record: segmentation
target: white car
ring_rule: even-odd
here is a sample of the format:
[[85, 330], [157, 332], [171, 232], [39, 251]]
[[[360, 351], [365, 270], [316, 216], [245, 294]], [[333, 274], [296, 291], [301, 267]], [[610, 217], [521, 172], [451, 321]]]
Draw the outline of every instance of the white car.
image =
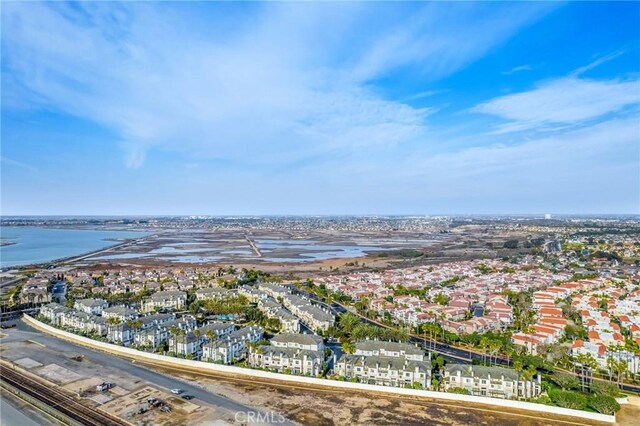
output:
[[181, 389], [171, 389], [171, 393], [178, 395], [182, 393], [184, 391]]

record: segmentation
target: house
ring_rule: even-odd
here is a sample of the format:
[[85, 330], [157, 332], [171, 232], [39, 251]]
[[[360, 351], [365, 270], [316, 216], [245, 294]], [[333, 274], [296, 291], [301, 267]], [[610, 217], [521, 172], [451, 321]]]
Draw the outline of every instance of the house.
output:
[[72, 309], [57, 303], [51, 303], [40, 308], [40, 314], [45, 318], [51, 323], [58, 326], [61, 325], [61, 319], [63, 315], [68, 312]]
[[285, 346], [264, 345], [250, 349], [248, 363], [254, 368], [262, 368], [282, 373], [301, 374], [311, 376], [317, 376], [321, 374], [325, 358], [324, 351], [311, 350]]
[[325, 331], [335, 323], [335, 316], [325, 310], [313, 305], [306, 299], [295, 295], [294, 295], [286, 294], [281, 296], [283, 305], [311, 329]]
[[80, 299], [75, 301], [74, 305], [74, 309], [84, 312], [88, 314], [97, 315], [101, 315], [104, 309], [108, 308], [108, 303], [106, 300], [98, 298], [97, 299], [89, 298], [87, 299]]
[[141, 307], [142, 312], [152, 312], [163, 309], [170, 310], [183, 310], [186, 304], [187, 296], [185, 292], [177, 290], [170, 290], [168, 291], [160, 291], [151, 295], [147, 298], [143, 299]]
[[355, 353], [351, 355], [346, 354], [342, 355], [336, 364], [335, 373], [349, 379], [356, 378], [359, 382], [379, 385], [403, 387], [418, 384], [423, 388], [429, 388], [431, 384], [431, 362], [421, 349], [410, 344], [403, 343], [365, 340], [355, 343]]
[[226, 337], [235, 331], [235, 325], [230, 322], [211, 322], [198, 328], [200, 331], [201, 336], [207, 338], [207, 340], [211, 341]]
[[541, 379], [539, 375], [529, 380], [522, 378], [517, 371], [507, 368], [460, 364], [450, 364], [445, 367], [442, 382], [446, 391], [452, 388], [461, 388], [466, 390], [473, 395], [507, 399], [520, 398], [535, 398], [539, 396], [541, 392]]
[[204, 288], [196, 290], [195, 294], [197, 300], [203, 301], [208, 300], [225, 300], [238, 296], [236, 291], [220, 287], [216, 287], [214, 288]]
[[431, 364], [429, 360], [418, 361], [400, 357], [357, 355], [343, 354], [337, 362], [334, 370], [335, 373], [348, 379], [357, 379], [360, 383], [365, 383], [385, 386], [406, 387], [413, 386], [416, 382], [424, 389], [431, 387]]
[[51, 295], [46, 285], [42, 286], [34, 285], [28, 285], [23, 287], [20, 293], [20, 303], [51, 303]]
[[514, 333], [511, 337], [511, 342], [515, 345], [524, 346], [528, 352], [534, 355], [536, 355], [539, 346], [545, 343], [543, 338], [532, 334], [520, 333]]
[[169, 335], [169, 351], [177, 355], [181, 355], [185, 357], [197, 359], [201, 353], [201, 348], [203, 340], [201, 336], [197, 335], [191, 331]]
[[169, 335], [170, 334], [167, 328], [163, 326], [157, 325], [152, 325], [152, 326], [139, 330], [134, 334], [133, 339], [134, 343], [139, 346], [148, 347], [155, 349], [161, 344], [166, 341], [168, 341]]
[[280, 332], [287, 332], [298, 333], [300, 330], [300, 320], [294, 315], [284, 309], [281, 304], [272, 298], [267, 296], [266, 298], [259, 299], [257, 302], [257, 308], [268, 317], [278, 319], [280, 324]]
[[145, 329], [156, 326], [161, 326], [169, 323], [175, 320], [176, 318], [175, 314], [171, 313], [159, 313], [155, 314], [145, 315], [138, 318], [142, 323], [141, 329]]
[[104, 318], [89, 314], [85, 312], [69, 309], [62, 313], [60, 317], [60, 325], [69, 328], [82, 332], [90, 333], [92, 332], [102, 336], [107, 334], [107, 325]]
[[102, 314], [103, 318], [114, 318], [119, 319], [122, 323], [130, 319], [134, 319], [138, 317], [138, 311], [134, 310], [121, 305], [117, 305], [119, 306], [114, 306], [103, 309]]
[[107, 333], [107, 338], [110, 342], [122, 344], [126, 346], [130, 344], [133, 339], [134, 333], [130, 326], [125, 322], [115, 324], [108, 324]]
[[271, 339], [271, 345], [281, 348], [286, 348], [299, 349], [311, 351], [324, 351], [324, 343], [322, 337], [317, 335], [289, 333], [282, 333], [275, 336]]
[[202, 360], [225, 364], [229, 364], [242, 359], [246, 356], [248, 344], [258, 342], [262, 337], [264, 332], [261, 328], [252, 326], [242, 328], [231, 333], [222, 339], [205, 344], [202, 348]]
[[238, 288], [238, 294], [245, 296], [251, 303], [257, 303], [261, 300], [268, 298], [269, 296], [267, 293], [252, 286], [247, 285], [243, 285]]
[[425, 353], [419, 347], [406, 343], [392, 342], [382, 341], [364, 340], [355, 343], [355, 355], [372, 356], [394, 357], [405, 358], [409, 360], [421, 361], [425, 361]]

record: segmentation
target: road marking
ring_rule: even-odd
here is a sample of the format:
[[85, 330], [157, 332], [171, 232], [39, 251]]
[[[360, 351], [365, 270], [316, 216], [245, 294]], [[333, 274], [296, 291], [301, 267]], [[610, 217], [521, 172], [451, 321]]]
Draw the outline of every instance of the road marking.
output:
[[26, 340], [27, 342], [32, 343], [38, 345], [42, 347], [46, 347], [47, 346], [34, 340], [28, 339], [30, 340]]

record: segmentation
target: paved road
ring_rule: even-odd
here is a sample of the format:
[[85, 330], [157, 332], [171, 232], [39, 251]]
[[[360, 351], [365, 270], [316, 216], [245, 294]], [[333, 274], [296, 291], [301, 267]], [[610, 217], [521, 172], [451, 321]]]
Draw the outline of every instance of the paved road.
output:
[[198, 400], [228, 410], [233, 415], [238, 412], [266, 412], [259, 409], [238, 403], [222, 396], [217, 395], [199, 387], [191, 385], [176, 379], [140, 366], [128, 360], [80, 346], [45, 334], [29, 326], [21, 321], [17, 321], [17, 327], [6, 331], [8, 336], [0, 339], [1, 344], [5, 344], [14, 341], [32, 340], [42, 344], [53, 350], [61, 352], [71, 352], [81, 354], [89, 358], [95, 363], [108, 365], [126, 373], [151, 383], [160, 388], [169, 389], [179, 388], [192, 395]]
[[[30, 412], [35, 418], [30, 417], [24, 407], [20, 407], [18, 402], [14, 400], [12, 396], [6, 395], [3, 392], [3, 396], [0, 400], [0, 423], [4, 426], [38, 426], [49, 420], [42, 417], [36, 420], [36, 415]], [[12, 405], [16, 403], [16, 406]]]
[[[444, 357], [447, 361], [466, 364], [470, 364], [473, 359], [483, 359], [483, 355], [467, 350], [413, 335], [410, 335], [409, 339], [411, 343], [423, 344], [428, 350], [436, 352]], [[306, 296], [314, 300], [314, 302], [321, 304], [330, 309], [335, 315], [346, 312], [348, 310], [341, 304], [334, 302], [329, 305], [322, 301], [313, 293], [304, 292]], [[360, 315], [354, 312], [362, 321], [373, 326], [388, 327], [384, 325]], [[493, 359], [498, 364], [509, 365], [509, 360], [495, 357]]]

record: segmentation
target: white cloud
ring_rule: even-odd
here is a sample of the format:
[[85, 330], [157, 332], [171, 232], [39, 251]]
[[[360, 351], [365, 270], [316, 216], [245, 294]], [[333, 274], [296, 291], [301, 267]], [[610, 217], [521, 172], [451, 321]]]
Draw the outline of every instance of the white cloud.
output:
[[475, 112], [493, 115], [504, 119], [508, 122], [498, 127], [497, 133], [504, 133], [529, 129], [554, 124], [570, 124], [598, 118], [610, 113], [617, 112], [628, 106], [640, 102], [640, 83], [637, 79], [633, 81], [611, 80], [592, 80], [570, 77], [549, 81], [530, 91], [507, 95], [490, 100], [473, 108]]
[[[478, 6], [430, 5], [412, 17], [412, 24], [405, 28], [402, 18], [412, 13], [372, 22], [370, 9], [359, 4], [272, 4], [250, 8], [246, 16], [223, 19], [208, 13], [205, 20], [187, 14], [180, 5], [78, 3], [74, 4], [11, 3], [3, 6], [3, 61], [12, 78], [5, 107], [35, 106], [55, 109], [97, 122], [115, 131], [124, 150], [127, 165], [140, 168], [151, 148], [182, 152], [195, 157], [246, 158], [265, 163], [291, 161], [307, 156], [359, 149], [364, 146], [388, 146], [417, 139], [427, 131], [426, 118], [433, 108], [417, 109], [397, 101], [386, 100], [366, 82], [399, 66], [417, 64], [434, 78], [454, 71], [475, 59], [547, 10], [547, 6], [502, 7], [488, 19], [476, 20]], [[461, 15], [462, 19], [453, 29], [447, 17]]]
[[6, 165], [18, 167], [22, 169], [27, 170], [34, 173], [38, 172], [37, 168], [28, 164], [18, 161], [2, 156], [0, 156], [0, 163], [2, 163]]
[[[412, 209], [407, 212], [458, 213], [500, 212], [522, 213], [545, 212], [570, 213], [637, 213], [640, 209], [640, 162], [640, 134], [637, 115], [623, 119], [614, 119], [568, 132], [560, 132], [552, 136], [534, 138], [515, 144], [494, 143], [486, 146], [462, 148], [455, 152], [432, 155], [417, 155], [392, 161], [372, 163], [369, 159], [349, 167], [343, 165], [332, 177], [336, 189], [347, 178], [354, 190], [350, 191], [355, 203], [368, 201], [374, 206], [389, 205], [389, 200], [398, 200], [398, 206], [410, 205]], [[367, 185], [376, 185], [376, 193], [366, 193], [365, 200], [357, 199]]]
[[624, 54], [624, 51], [617, 51], [598, 58], [590, 63], [584, 66], [578, 68], [571, 73], [571, 76], [578, 76], [595, 68], [620, 56]]
[[520, 65], [522, 66], [517, 66], [507, 71], [503, 71], [501, 74], [505, 75], [509, 75], [520, 72], [524, 71], [528, 71], [532, 70], [532, 67], [529, 65]]

